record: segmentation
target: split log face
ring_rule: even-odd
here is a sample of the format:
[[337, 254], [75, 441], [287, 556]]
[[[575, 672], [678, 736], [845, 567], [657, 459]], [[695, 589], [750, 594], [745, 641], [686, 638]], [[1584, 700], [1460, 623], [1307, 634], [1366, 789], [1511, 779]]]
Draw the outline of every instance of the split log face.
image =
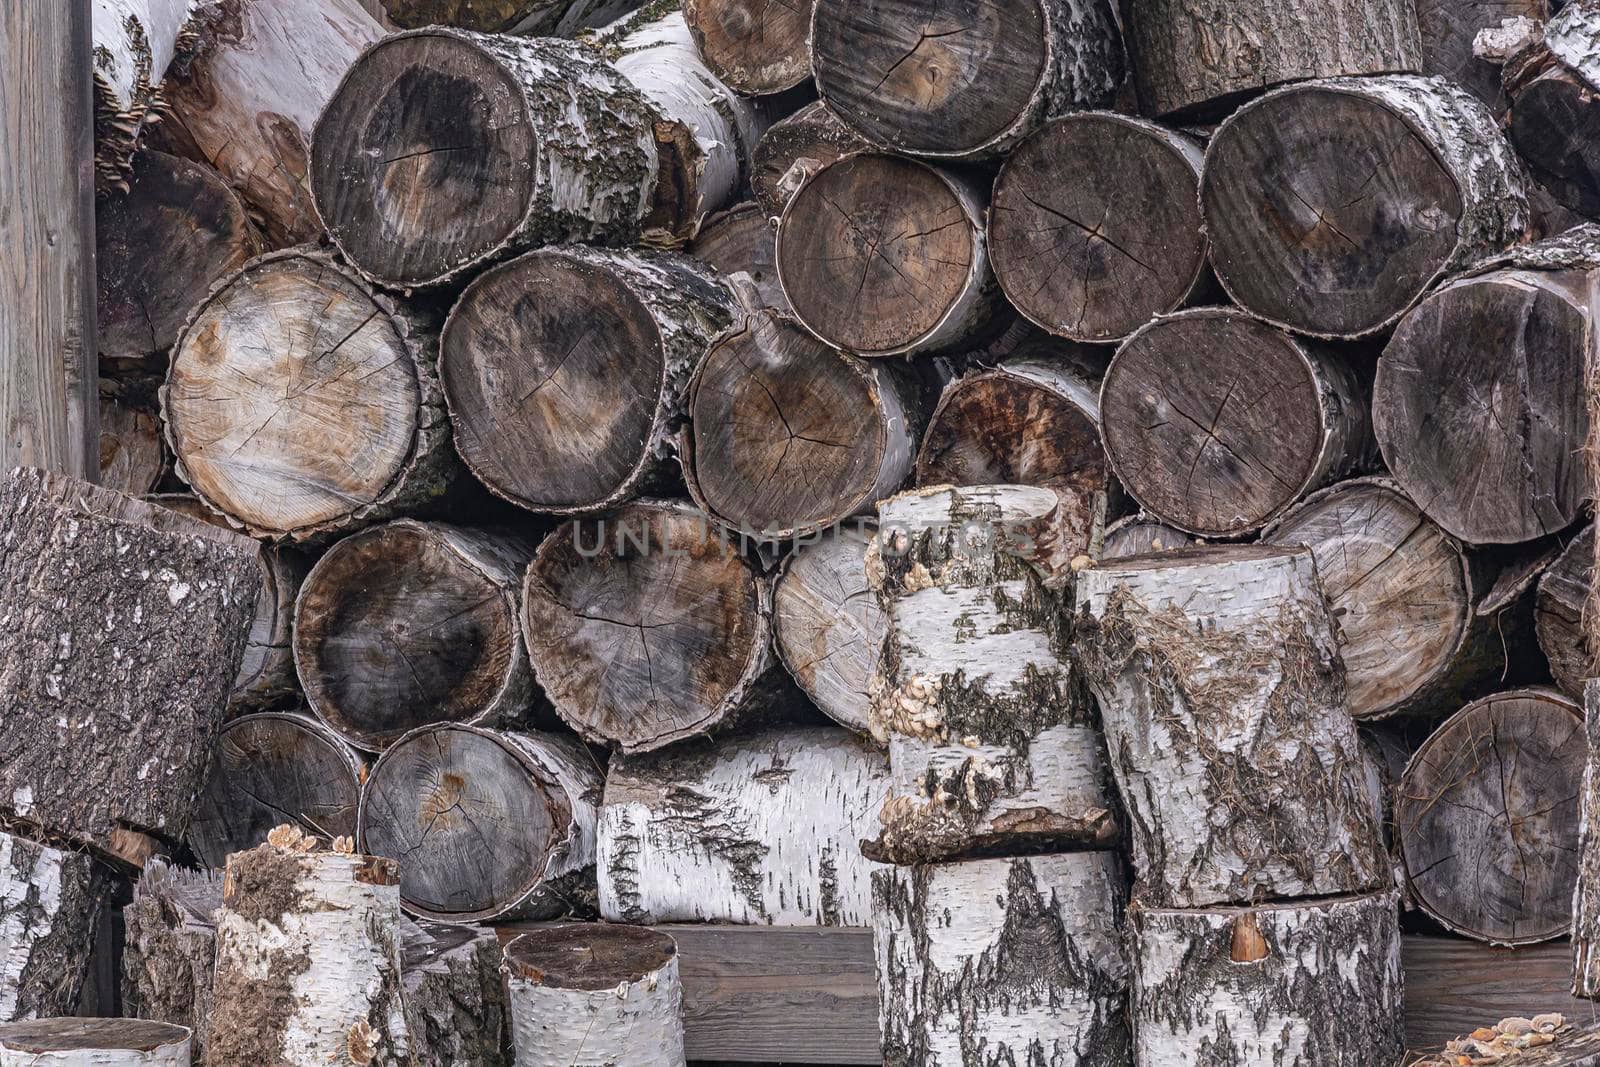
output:
[[822, 99], [849, 125], [873, 143], [895, 152], [953, 159], [981, 158], [1005, 152], [1049, 116], [1106, 102], [1123, 80], [1125, 59], [1113, 5], [1107, 0], [1029, 0], [999, 8], [969, 0], [816, 0], [811, 61]]
[[70, 1015], [77, 1009], [108, 881], [89, 857], [77, 852], [47, 847], [0, 831], [0, 1022]]
[[128, 1019], [58, 1018], [0, 1025], [0, 1067], [188, 1067], [191, 1063], [191, 1032], [185, 1027], [155, 1022]]
[[295, 661], [312, 710], [340, 736], [366, 751], [379, 751], [410, 730], [440, 722], [491, 723], [524, 715], [535, 699], [533, 676], [517, 629], [521, 575], [534, 549], [518, 536], [401, 519], [339, 541], [309, 572], [296, 604]]
[[1115, 852], [1088, 852], [878, 870], [873, 875], [874, 945], [880, 993], [880, 1017], [884, 1067], [959, 1067], [1026, 1063], [1043, 1067], [1129, 1067], [1134, 1060], [1127, 1016], [1128, 966], [1119, 927], [1125, 895], [1123, 870]]
[[512, 1012], [516, 1063], [521, 1067], [569, 1067], [576, 1064], [627, 1064], [633, 1067], [683, 1067], [685, 1062], [681, 992], [676, 945], [668, 934], [634, 927], [569, 924], [519, 936], [507, 946], [505, 956], [506, 981]]
[[1031, 321], [1052, 334], [1084, 342], [1120, 341], [1155, 316], [1188, 304], [1206, 277], [1207, 249], [1198, 203], [1198, 189], [1204, 158], [1200, 141], [1148, 122], [1106, 112], [1068, 116], [1046, 126], [1010, 156], [996, 181], [988, 233], [993, 270], [1011, 303]]
[[1119, 480], [1145, 511], [1166, 524], [1202, 537], [1238, 537], [1262, 528], [1309, 491], [1360, 469], [1372, 454], [1367, 399], [1353, 372], [1337, 355], [1229, 308], [1206, 308], [1183, 312], [1150, 323], [1124, 342], [1106, 373], [1100, 397], [1105, 447]]
[[789, 926], [866, 926], [872, 918], [869, 877], [875, 866], [862, 857], [858, 843], [862, 828], [872, 824], [889, 792], [888, 761], [866, 741], [831, 727], [775, 728], [717, 742], [697, 742], [649, 755], [616, 757], [610, 766], [601, 816], [597, 867], [601, 914], [608, 920], [632, 923], [713, 922]]
[[579, 29], [602, 26], [640, 6], [639, 0], [380, 0], [388, 17], [400, 28], [411, 29], [440, 25], [488, 33], [517, 34], [527, 36], [569, 36]]
[[993, 285], [986, 258], [983, 218], [984, 194], [963, 179], [909, 159], [877, 154], [848, 156], [816, 173], [792, 198], [779, 224], [777, 257], [780, 280], [789, 303], [804, 326], [831, 345], [865, 356], [885, 356], [954, 345], [970, 337], [987, 322], [993, 311]]
[[780, 310], [788, 308], [777, 274], [776, 263], [776, 237], [774, 225], [760, 205], [753, 201], [746, 201], [708, 219], [694, 240], [685, 249], [686, 254], [712, 268], [719, 275], [729, 279], [738, 272], [748, 275], [761, 305]]
[[1186, 912], [1133, 906], [1129, 912], [1133, 961], [1133, 1023], [1141, 1067], [1191, 1067], [1196, 1064], [1227, 1064], [1242, 1067], [1372, 1067], [1400, 1063], [1405, 1050], [1403, 996], [1397, 891], [1387, 890], [1369, 895]]
[[1412, 757], [1401, 784], [1396, 813], [1410, 892], [1423, 910], [1454, 932], [1495, 944], [1521, 945], [1565, 935], [1569, 929], [1578, 859], [1581, 779], [1585, 763], [1582, 713], [1574, 702], [1552, 690], [1515, 690], [1474, 701], [1445, 722]]
[[102, 394], [99, 405], [99, 485], [135, 496], [141, 496], [152, 491], [164, 476], [166, 466], [159, 423], [155, 413], [130, 406]]
[[793, 190], [783, 181], [798, 161], [809, 160], [819, 169], [833, 163], [845, 155], [867, 150], [871, 146], [847, 126], [822, 102], [816, 101], [770, 126], [757, 143], [752, 154], [751, 188], [753, 194], [768, 214], [775, 217], [781, 215]]
[[532, 253], [480, 275], [457, 301], [442, 335], [440, 369], [459, 452], [476, 477], [497, 496], [535, 512], [588, 513], [615, 506], [666, 475], [689, 376], [713, 337], [731, 321], [731, 300], [714, 276], [692, 260], [676, 255], [600, 251], [573, 247]]
[[633, 752], [648, 751], [731, 724], [735, 719], [760, 713], [772, 693], [764, 676], [770, 668], [771, 590], [703, 514], [681, 503], [639, 502], [602, 519], [565, 524], [544, 541], [527, 573], [524, 595], [524, 634], [539, 683], [561, 717], [587, 739]]
[[1575, 697], [1583, 693], [1587, 680], [1600, 675], [1600, 659], [1591, 650], [1591, 640], [1584, 620], [1592, 608], [1595, 553], [1595, 533], [1592, 524], [1576, 535], [1539, 580], [1535, 608], [1535, 628], [1539, 644], [1549, 663], [1552, 675], [1562, 690]]
[[134, 886], [132, 902], [122, 910], [126, 927], [122, 984], [124, 1015], [188, 1027], [193, 1031], [193, 1054], [198, 1063], [203, 1057], [212, 1014], [217, 911], [222, 905], [223, 887], [221, 878], [209, 872], [198, 873], [170, 866], [162, 859], [151, 859]]
[[1583, 773], [1580, 786], [1578, 864], [1572, 906], [1571, 938], [1573, 951], [1573, 995], [1590, 999], [1600, 999], [1600, 961], [1595, 950], [1600, 938], [1600, 680], [1590, 679], [1585, 686], [1585, 720]]
[[1330, 80], [1280, 89], [1242, 108], [1219, 127], [1208, 148], [1200, 195], [1215, 272], [1234, 302], [1271, 322], [1313, 336], [1354, 339], [1390, 327], [1444, 274], [1518, 241], [1527, 227], [1528, 208], [1519, 165], [1485, 105], [1464, 90], [1441, 78], [1391, 77]]
[[411, 1020], [417, 1059], [421, 1067], [450, 1067], [458, 1064], [476, 1067], [513, 1067], [510, 1033], [510, 1010], [500, 970], [504, 954], [494, 931], [431, 925], [413, 928], [423, 936], [407, 938], [402, 950], [402, 972], [407, 1010]]
[[1139, 898], [1151, 907], [1202, 907], [1208, 904], [1367, 892], [1390, 878], [1375, 792], [1352, 720], [1345, 709], [1342, 670], [1333, 626], [1309, 550], [1257, 546], [1188, 549], [1107, 563], [1081, 572], [1078, 582], [1077, 658], [1099, 703], [1111, 762], [1132, 827]]
[[758, 95], [778, 93], [799, 86], [811, 78], [810, 34], [814, 0], [684, 0], [683, 11], [697, 47], [708, 68], [721, 81], [741, 94]]
[[1415, 0], [1422, 45], [1422, 72], [1448, 77], [1465, 87], [1498, 112], [1502, 110], [1505, 101], [1500, 68], [1475, 56], [1473, 46], [1476, 35], [1482, 29], [1499, 27], [1504, 19], [1524, 17], [1541, 22], [1550, 16], [1550, 0], [1473, 0], [1469, 4], [1458, 0]]
[[173, 350], [172, 364], [161, 392], [167, 438], [183, 478], [201, 498], [258, 537], [306, 539], [340, 531], [431, 500], [439, 494], [453, 462], [431, 354], [432, 335], [423, 322], [371, 290], [353, 274], [318, 252], [288, 251], [259, 258], [222, 284], [195, 312]]
[[1402, 321], [1378, 362], [1372, 412], [1378, 441], [1393, 476], [1443, 529], [1471, 544], [1518, 543], [1563, 530], [1577, 518], [1588, 491], [1582, 456], [1572, 443], [1587, 436], [1584, 383], [1596, 328], [1592, 319], [1600, 302], [1600, 274], [1507, 269], [1458, 280], [1436, 291]]
[[706, 513], [736, 531], [775, 540], [812, 535], [853, 515], [869, 513], [907, 480], [916, 450], [919, 414], [913, 384], [882, 363], [869, 363], [823, 344], [785, 315], [761, 309], [746, 315], [713, 343], [691, 378], [688, 408], [691, 427], [684, 437], [684, 473], [692, 498]]
[[1113, 560], [1186, 548], [1195, 542], [1189, 535], [1159, 522], [1153, 521], [1142, 515], [1133, 515], [1119, 521], [1106, 528], [1101, 556], [1101, 560]]
[[1312, 551], [1328, 602], [1341, 627], [1349, 714], [1359, 719], [1459, 706], [1462, 699], [1491, 678], [1503, 677], [1508, 666], [1505, 639], [1495, 618], [1479, 615], [1469, 562], [1461, 546], [1429, 519], [1388, 479], [1356, 479], [1314, 494], [1262, 535], [1264, 543], [1304, 546]]
[[260, 242], [236, 195], [211, 168], [159, 152], [145, 151], [135, 158], [127, 192], [103, 196], [96, 205], [97, 344], [102, 360], [135, 361], [169, 349], [192, 308], [206, 296], [215, 280], [234, 271], [261, 251]]
[[402, 906], [422, 918], [463, 923], [515, 918], [549, 918], [564, 912], [593, 891], [595, 836], [602, 781], [592, 757], [576, 740], [551, 734], [515, 733], [448, 724], [420, 729], [392, 744], [372, 768], [362, 793], [359, 828], [361, 847], [373, 853], [404, 860], [400, 886]]
[[1314, 0], [1310, 3], [1284, 3], [1279, 0], [1217, 0], [1199, 5], [1178, 0], [1139, 0], [1127, 6], [1126, 26], [1140, 102], [1146, 114], [1190, 117], [1226, 114], [1244, 97], [1282, 83], [1345, 75], [1370, 75], [1421, 69], [1422, 51], [1415, 11], [1410, 0]]
[[229, 854], [247, 850], [264, 842], [270, 829], [289, 822], [306, 835], [329, 842], [341, 836], [354, 837], [363, 767], [358, 757], [338, 736], [308, 716], [290, 713], [268, 713], [242, 717], [227, 724], [217, 738], [187, 839], [198, 860], [209, 869], [221, 870]]
[[814, 703], [835, 722], [861, 734], [869, 731], [870, 688], [889, 629], [889, 620], [868, 582], [866, 558], [874, 528], [866, 523], [844, 525], [823, 534], [816, 543], [798, 546], [785, 560], [776, 582], [774, 601], [775, 646], [787, 669]]
[[653, 110], [641, 94], [595, 52], [576, 42], [479, 35], [437, 27], [388, 36], [365, 52], [347, 74], [318, 120], [313, 140], [310, 182], [319, 215], [344, 254], [369, 278], [404, 287], [442, 284], [499, 255], [560, 239], [629, 242], [637, 237], [651, 201], [658, 169]]

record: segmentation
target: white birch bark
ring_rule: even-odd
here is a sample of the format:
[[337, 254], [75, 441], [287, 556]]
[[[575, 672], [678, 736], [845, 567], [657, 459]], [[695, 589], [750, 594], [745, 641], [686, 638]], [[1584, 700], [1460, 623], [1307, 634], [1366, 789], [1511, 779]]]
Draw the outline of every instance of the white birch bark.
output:
[[184, 33], [197, 9], [214, 6], [218, 0], [93, 0], [91, 19], [92, 26], [95, 97], [97, 178], [102, 186], [123, 182], [145, 122], [163, 107], [161, 88], [169, 67], [190, 42]]
[[191, 1033], [183, 1026], [135, 1020], [83, 1018], [41, 1020], [0, 1026], [0, 1067], [191, 1067]]
[[0, 831], [0, 1021], [67, 1015], [75, 1010], [93, 940], [102, 897], [102, 885], [87, 855], [50, 848]]
[[1600, 1001], [1600, 953], [1595, 952], [1600, 940], [1600, 680], [1588, 680], [1585, 689], [1585, 731], [1586, 753], [1581, 789], [1578, 872], [1573, 894], [1571, 938], [1573, 958], [1572, 989], [1574, 996]]

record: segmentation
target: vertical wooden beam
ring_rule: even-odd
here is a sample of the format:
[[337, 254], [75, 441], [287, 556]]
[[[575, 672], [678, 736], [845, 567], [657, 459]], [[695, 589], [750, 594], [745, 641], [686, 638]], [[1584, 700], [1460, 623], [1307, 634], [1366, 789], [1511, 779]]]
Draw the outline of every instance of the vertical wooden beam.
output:
[[90, 0], [27, 0], [0, 3], [0, 182], [0, 471], [19, 465], [39, 466], [95, 481], [98, 473], [98, 418], [94, 294], [94, 193]]

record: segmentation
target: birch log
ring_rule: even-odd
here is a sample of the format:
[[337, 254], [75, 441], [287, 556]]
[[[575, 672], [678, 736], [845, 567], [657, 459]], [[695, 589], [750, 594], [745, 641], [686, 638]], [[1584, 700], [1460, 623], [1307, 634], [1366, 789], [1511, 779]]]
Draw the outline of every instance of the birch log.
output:
[[1389, 328], [1442, 277], [1520, 240], [1529, 223], [1522, 168], [1486, 106], [1467, 91], [1441, 78], [1398, 75], [1330, 80], [1287, 86], [1241, 108], [1218, 128], [1208, 147], [1200, 197], [1216, 275], [1235, 303], [1270, 322], [1312, 336], [1349, 339]]
[[161, 126], [163, 139], [191, 158], [214, 167], [234, 187], [262, 229], [270, 247], [279, 248], [319, 239], [323, 228], [310, 198], [308, 150], [314, 122], [361, 51], [383, 36], [384, 29], [357, 0], [221, 0], [196, 25], [199, 36], [192, 59], [173, 74], [162, 90], [170, 109]]
[[400, 899], [407, 911], [422, 918], [461, 923], [552, 918], [592, 898], [598, 813], [603, 779], [591, 754], [573, 738], [553, 734], [517, 733], [452, 724], [420, 728], [394, 742], [373, 766], [362, 791], [358, 838], [363, 849], [402, 861]]
[[118, 188], [126, 181], [145, 123], [159, 121], [164, 105], [163, 82], [170, 65], [194, 46], [194, 29], [190, 22], [201, 7], [200, 0], [93, 0], [92, 12], [94, 71], [94, 130], [96, 185], [102, 191]]
[[1368, 895], [1189, 911], [1134, 907], [1129, 910], [1133, 964], [1132, 1015], [1140, 1067], [1187, 1067], [1202, 1063], [1225, 1063], [1233, 1067], [1376, 1067], [1400, 1063], [1405, 1050], [1403, 990], [1397, 892], [1391, 889]]
[[861, 829], [874, 821], [889, 791], [888, 761], [868, 743], [834, 728], [785, 726], [718, 742], [697, 742], [642, 756], [618, 756], [610, 765], [599, 829], [598, 871], [601, 915], [609, 920], [632, 923], [713, 922], [790, 926], [865, 926], [871, 919], [869, 875], [874, 866], [862, 857], [858, 845]]
[[421, 935], [407, 938], [402, 951], [402, 976], [407, 1011], [413, 1027], [412, 1035], [421, 1067], [513, 1067], [509, 1006], [500, 969], [504, 956], [499, 939], [492, 930], [429, 925], [412, 929]]
[[1114, 852], [1085, 852], [1011, 859], [987, 859], [920, 867], [886, 868], [873, 873], [874, 947], [879, 987], [884, 1067], [988, 1067], [1024, 1063], [1041, 1067], [1129, 1067], [1135, 1062], [1127, 1017], [1128, 964], [1119, 927], [1126, 888], [1121, 863]]
[[76, 1010], [109, 881], [89, 857], [77, 852], [49, 847], [0, 831], [0, 1022], [70, 1015]]
[[906, 154], [962, 160], [985, 158], [1006, 152], [1048, 118], [1108, 102], [1123, 80], [1126, 64], [1115, 5], [1107, 0], [1030, 0], [1000, 9], [958, 0], [817, 0], [813, 25], [812, 64], [821, 98], [852, 128], [879, 147]]
[[408, 29], [445, 25], [481, 32], [514, 34], [528, 36], [570, 36], [579, 29], [607, 24], [640, 5], [640, 0], [380, 0], [388, 16], [398, 26]]
[[343, 532], [429, 503], [440, 495], [455, 472], [443, 402], [435, 372], [433, 320], [410, 311], [375, 291], [325, 253], [301, 248], [262, 256], [222, 282], [194, 312], [176, 343], [161, 400], [166, 435], [180, 475], [202, 500], [257, 537], [301, 541]]
[[1584, 756], [1580, 790], [1577, 870], [1572, 903], [1570, 936], [1573, 954], [1572, 992], [1575, 996], [1600, 1000], [1600, 955], [1595, 952], [1600, 939], [1600, 680], [1591, 679], [1586, 684], [1584, 697], [1585, 711]]
[[123, 955], [122, 989], [124, 1013], [129, 1017], [183, 1026], [191, 1029], [193, 1054], [197, 1062], [203, 1061], [212, 1015], [216, 936], [216, 913], [222, 905], [223, 879], [210, 872], [192, 872], [168, 865], [163, 859], [150, 860], [134, 887], [132, 902], [123, 909], [126, 934]]
[[743, 95], [773, 94], [796, 88], [812, 77], [810, 43], [814, 0], [783, 2], [776, 0], [685, 0], [683, 7], [685, 18], [702, 60], [717, 79]]
[[517, 1067], [571, 1067], [578, 1064], [626, 1064], [632, 1067], [683, 1067], [685, 1062], [681, 990], [675, 942], [665, 933], [632, 927], [574, 923], [519, 936], [506, 947], [505, 963]]
[[1600, 658], [1593, 652], [1586, 618], [1593, 609], [1595, 549], [1595, 530], [1591, 524], [1570, 540], [1555, 560], [1539, 579], [1535, 604], [1535, 629], [1540, 647], [1548, 661], [1553, 678], [1563, 691], [1574, 697], [1583, 693], [1588, 679], [1600, 676]]
[[1600, 11], [1591, 3], [1567, 2], [1544, 26], [1536, 41], [1510, 57], [1503, 72], [1503, 84], [1511, 102], [1506, 131], [1534, 179], [1562, 205], [1589, 218], [1600, 212], [1600, 153], [1588, 128], [1594, 119], [1596, 94], [1600, 92]]
[[851, 130], [823, 102], [817, 101], [770, 125], [752, 151], [751, 189], [754, 195], [768, 216], [779, 217], [794, 190], [785, 180], [796, 164], [803, 160], [810, 160], [802, 169], [821, 169], [845, 155], [869, 149], [870, 145]]
[[1366, 892], [1390, 878], [1377, 802], [1354, 726], [1346, 710], [1344, 680], [1335, 634], [1310, 550], [1251, 546], [1190, 549], [1105, 563], [1079, 574], [1078, 656], [1101, 710], [1112, 765], [1132, 829], [1139, 900], [1153, 907], [1201, 907], [1212, 904]]
[[414, 1067], [416, 1062], [404, 1009], [400, 970], [399, 870], [393, 861], [346, 853], [306, 851], [311, 843], [285, 827], [260, 847], [228, 857], [223, 906], [217, 913], [217, 945], [214, 999], [205, 1062], [209, 1067], [270, 1064], [286, 1067], [316, 1067], [345, 1062], [371, 1067]]
[[191, 1067], [191, 1033], [182, 1026], [137, 1020], [109, 1018], [58, 1018], [0, 1025], [0, 1067]]
[[492, 725], [526, 718], [536, 699], [533, 675], [518, 629], [522, 573], [533, 556], [533, 545], [518, 534], [404, 519], [358, 533], [337, 543], [310, 569], [295, 605], [294, 658], [311, 709], [335, 732], [357, 748], [376, 753], [412, 729], [444, 721]]
[[181, 839], [238, 668], [259, 588], [257, 547], [248, 539], [71, 478], [18, 467], [0, 482], [0, 616], [6, 620], [6, 640], [0, 643], [0, 808], [11, 826], [35, 827], [52, 839], [137, 863], [145, 856], [125, 849], [130, 831]]
[[1030, 560], [1049, 550], [1039, 539], [1050, 527], [1058, 499], [1052, 491], [1011, 486], [916, 490], [881, 505], [877, 556], [868, 555], [868, 574], [888, 612], [892, 628], [874, 687], [870, 723], [875, 737], [888, 743], [892, 776], [891, 799], [883, 806], [881, 834], [862, 848], [872, 859], [903, 864], [933, 862], [1001, 847], [1105, 846], [1117, 837], [1117, 819], [1097, 719], [1067, 658], [1070, 620], [1062, 598]]
[[466, 289], [448, 318], [441, 341], [440, 372], [459, 451], [468, 467], [492, 493], [530, 511], [586, 515], [615, 506], [666, 480], [677, 468], [673, 449], [691, 372], [711, 341], [731, 320], [732, 300], [710, 272], [689, 258], [671, 254], [602, 251], [572, 246], [532, 253], [483, 273]]
[[774, 592], [774, 641], [776, 650], [793, 677], [819, 709], [841, 725], [858, 733], [869, 733], [870, 688], [889, 629], [888, 619], [867, 579], [866, 556], [875, 527], [864, 523], [843, 525], [822, 534], [815, 543], [797, 546], [781, 565]]

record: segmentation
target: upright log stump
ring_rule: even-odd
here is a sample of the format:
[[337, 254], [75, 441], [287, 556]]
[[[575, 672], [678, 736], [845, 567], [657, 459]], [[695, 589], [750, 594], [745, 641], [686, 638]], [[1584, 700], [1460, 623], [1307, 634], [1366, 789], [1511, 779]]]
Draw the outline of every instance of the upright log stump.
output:
[[1104, 563], [1078, 575], [1077, 654], [1101, 709], [1113, 769], [1132, 828], [1138, 900], [1149, 907], [1193, 908], [1258, 900], [1363, 893], [1378, 887], [1390, 876], [1378, 802], [1345, 700], [1344, 678], [1333, 627], [1309, 550], [1259, 546], [1189, 549]]
[[129, 1017], [184, 1026], [191, 1030], [194, 1059], [202, 1062], [213, 1016], [213, 997], [216, 957], [216, 917], [223, 900], [223, 878], [210, 872], [192, 872], [172, 866], [160, 858], [149, 861], [134, 888], [133, 901], [123, 909], [126, 934], [122, 963], [123, 1012]]
[[131, 1019], [58, 1018], [0, 1025], [0, 1067], [190, 1067], [192, 1060], [190, 1031], [182, 1026]]
[[1585, 687], [1584, 700], [1585, 719], [1583, 767], [1579, 808], [1578, 868], [1572, 905], [1571, 939], [1573, 955], [1572, 991], [1575, 996], [1600, 1000], [1600, 956], [1596, 950], [1600, 943], [1600, 680], [1589, 680]]
[[0, 1022], [71, 1015], [76, 1012], [104, 897], [111, 884], [88, 855], [49, 847], [0, 831]]
[[513, 1067], [509, 1004], [500, 968], [505, 954], [493, 930], [430, 925], [409, 929], [402, 950], [402, 981], [418, 1059], [424, 1067], [450, 1067], [457, 1064], [479, 1067]]

